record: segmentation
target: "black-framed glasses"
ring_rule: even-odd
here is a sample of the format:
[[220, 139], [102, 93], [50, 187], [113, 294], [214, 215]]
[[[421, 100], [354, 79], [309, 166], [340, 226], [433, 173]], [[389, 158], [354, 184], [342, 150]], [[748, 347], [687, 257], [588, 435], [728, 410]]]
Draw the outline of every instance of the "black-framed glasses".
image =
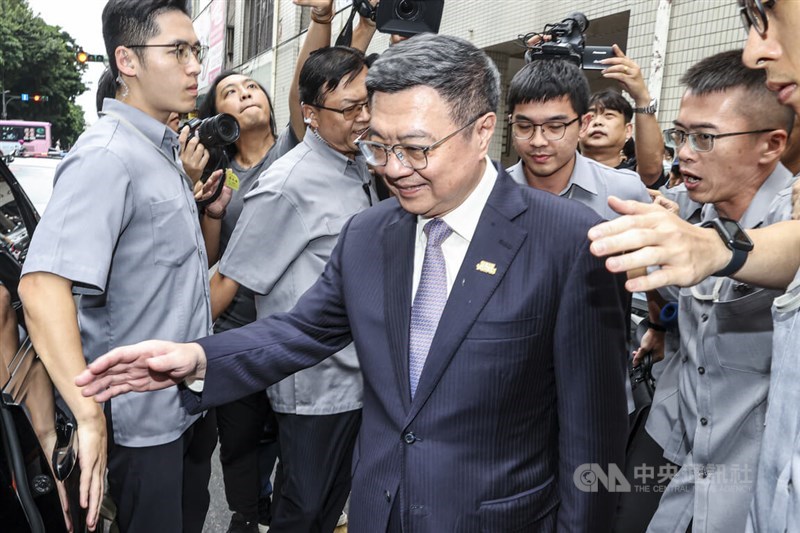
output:
[[208, 50], [208, 46], [199, 44], [191, 45], [185, 42], [177, 42], [179, 43], [165, 44], [126, 45], [127, 48], [172, 48], [175, 55], [180, 64], [188, 64], [192, 55], [194, 56], [198, 63], [202, 64], [206, 56]]
[[762, 37], [766, 34], [768, 26], [768, 19], [766, 11], [774, 6], [776, 0], [738, 0], [740, 8], [739, 11], [742, 23], [746, 32], [748, 33], [753, 26]]
[[328, 107], [317, 104], [311, 104], [312, 106], [317, 108], [340, 113], [342, 114], [345, 120], [355, 120], [361, 113], [363, 108], [366, 107], [369, 109], [369, 101], [363, 101], [340, 109]]
[[557, 141], [562, 139], [565, 135], [566, 130], [568, 126], [578, 121], [580, 117], [577, 117], [567, 122], [553, 121], [539, 124], [523, 119], [509, 122], [512, 128], [512, 133], [515, 139], [526, 140], [533, 138], [537, 128], [541, 129], [542, 134], [547, 141]]
[[426, 168], [428, 163], [427, 154], [475, 123], [483, 115], [479, 115], [460, 128], [436, 142], [427, 146], [423, 146], [408, 145], [400, 143], [390, 146], [375, 141], [355, 140], [357, 145], [369, 164], [375, 166], [385, 166], [388, 162], [390, 152], [394, 153], [400, 163], [407, 168], [415, 170], [422, 170]]
[[774, 129], [764, 129], [758, 130], [717, 134], [705, 133], [691, 133], [675, 128], [671, 128], [663, 131], [665, 142], [678, 148], [683, 145], [687, 138], [692, 149], [696, 152], [707, 152], [713, 150], [715, 139], [743, 135], [764, 133], [774, 131]]

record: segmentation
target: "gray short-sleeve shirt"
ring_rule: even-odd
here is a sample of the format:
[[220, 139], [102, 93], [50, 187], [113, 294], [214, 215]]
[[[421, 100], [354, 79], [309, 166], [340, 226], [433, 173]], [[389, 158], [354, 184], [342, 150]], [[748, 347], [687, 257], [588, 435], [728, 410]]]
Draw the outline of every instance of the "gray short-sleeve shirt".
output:
[[[79, 294], [78, 317], [84, 355], [89, 362], [115, 347], [153, 338], [185, 342], [210, 333], [210, 309], [206, 256], [191, 188], [178, 171], [164, 156], [174, 159], [178, 144], [175, 133], [145, 113], [116, 100], [105, 99], [103, 110], [121, 116], [127, 124], [108, 114], [86, 131], [57, 169], [52, 197], [34, 234], [22, 274], [45, 271], [72, 280], [75, 293]], [[176, 440], [197, 417], [188, 414], [182, 406], [176, 387], [160, 391], [124, 395], [111, 401], [115, 441], [128, 447], [156, 446]]]
[[[362, 156], [352, 160], [335, 151], [309, 129], [301, 143], [273, 164], [259, 178], [256, 188], [245, 196], [244, 208], [219, 268], [221, 273], [254, 291], [258, 316], [263, 317], [290, 310], [301, 296], [320, 276], [338, 239], [342, 227], [351, 216], [377, 201], [373, 186], [366, 194], [364, 188], [372, 179]], [[270, 387], [267, 393], [276, 412], [306, 415], [321, 415], [350, 411], [361, 407], [363, 384], [353, 344], [313, 367], [301, 371]]]

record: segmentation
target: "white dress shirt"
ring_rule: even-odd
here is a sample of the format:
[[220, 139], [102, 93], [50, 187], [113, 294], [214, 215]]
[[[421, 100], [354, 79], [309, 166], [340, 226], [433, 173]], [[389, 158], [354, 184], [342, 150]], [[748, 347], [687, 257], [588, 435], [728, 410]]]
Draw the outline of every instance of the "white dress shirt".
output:
[[[486, 165], [484, 173], [479, 183], [462, 204], [441, 218], [454, 232], [443, 242], [441, 246], [446, 265], [447, 285], [448, 296], [468, 249], [476, 229], [483, 210], [497, 179], [498, 173], [488, 155], [485, 159]], [[419, 285], [427, 241], [427, 237], [423, 230], [425, 225], [431, 218], [418, 216], [416, 232], [412, 289], [412, 303]]]

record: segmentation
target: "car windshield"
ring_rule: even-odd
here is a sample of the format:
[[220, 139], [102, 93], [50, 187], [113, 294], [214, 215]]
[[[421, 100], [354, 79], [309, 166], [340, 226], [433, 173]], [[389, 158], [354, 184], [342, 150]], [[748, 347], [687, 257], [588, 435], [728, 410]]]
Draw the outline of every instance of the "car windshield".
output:
[[9, 166], [18, 181], [40, 215], [44, 212], [46, 206], [52, 194], [53, 184], [53, 179], [57, 165], [61, 162], [61, 159], [41, 158], [16, 158]]

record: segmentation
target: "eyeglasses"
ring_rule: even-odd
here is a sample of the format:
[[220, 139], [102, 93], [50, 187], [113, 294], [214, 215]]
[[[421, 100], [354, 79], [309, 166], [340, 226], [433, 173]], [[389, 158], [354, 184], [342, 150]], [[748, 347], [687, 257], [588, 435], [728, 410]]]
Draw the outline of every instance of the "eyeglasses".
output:
[[557, 141], [564, 137], [567, 127], [580, 119], [577, 117], [572, 120], [567, 122], [547, 122], [540, 124], [534, 123], [527, 120], [523, 120], [511, 121], [512, 131], [514, 138], [521, 140], [527, 140], [534, 137], [536, 129], [540, 128], [545, 139], [549, 141]]
[[411, 145], [397, 144], [390, 146], [377, 142], [372, 141], [356, 140], [357, 145], [369, 164], [373, 166], [383, 166], [387, 165], [389, 157], [389, 152], [394, 153], [398, 160], [404, 167], [416, 170], [422, 170], [426, 168], [428, 163], [427, 154], [470, 126], [476, 122], [482, 115], [476, 117], [463, 126], [440, 140], [430, 145], [423, 147]]
[[768, 19], [766, 10], [774, 7], [775, 0], [738, 0], [740, 7], [739, 12], [745, 30], [748, 34], [751, 27], [755, 27], [756, 31], [763, 37], [766, 34], [768, 26]]
[[201, 65], [208, 51], [208, 46], [198, 44], [192, 45], [185, 42], [178, 42], [180, 43], [166, 44], [129, 45], [127, 45], [127, 48], [148, 48], [152, 47], [157, 48], [173, 48], [172, 52], [175, 54], [177, 59], [180, 64], [188, 64], [192, 55]]
[[366, 101], [358, 103], [340, 109], [327, 107], [317, 104], [310, 104], [314, 107], [335, 112], [341, 113], [345, 120], [355, 120], [361, 113], [363, 108], [366, 107], [369, 109], [369, 101]]
[[664, 139], [667, 144], [673, 144], [677, 148], [683, 145], [688, 137], [691, 148], [696, 152], [707, 152], [713, 149], [715, 139], [727, 137], [751, 134], [758, 134], [773, 131], [775, 129], [765, 129], [749, 131], [718, 134], [704, 133], [690, 133], [674, 128], [663, 130]]

